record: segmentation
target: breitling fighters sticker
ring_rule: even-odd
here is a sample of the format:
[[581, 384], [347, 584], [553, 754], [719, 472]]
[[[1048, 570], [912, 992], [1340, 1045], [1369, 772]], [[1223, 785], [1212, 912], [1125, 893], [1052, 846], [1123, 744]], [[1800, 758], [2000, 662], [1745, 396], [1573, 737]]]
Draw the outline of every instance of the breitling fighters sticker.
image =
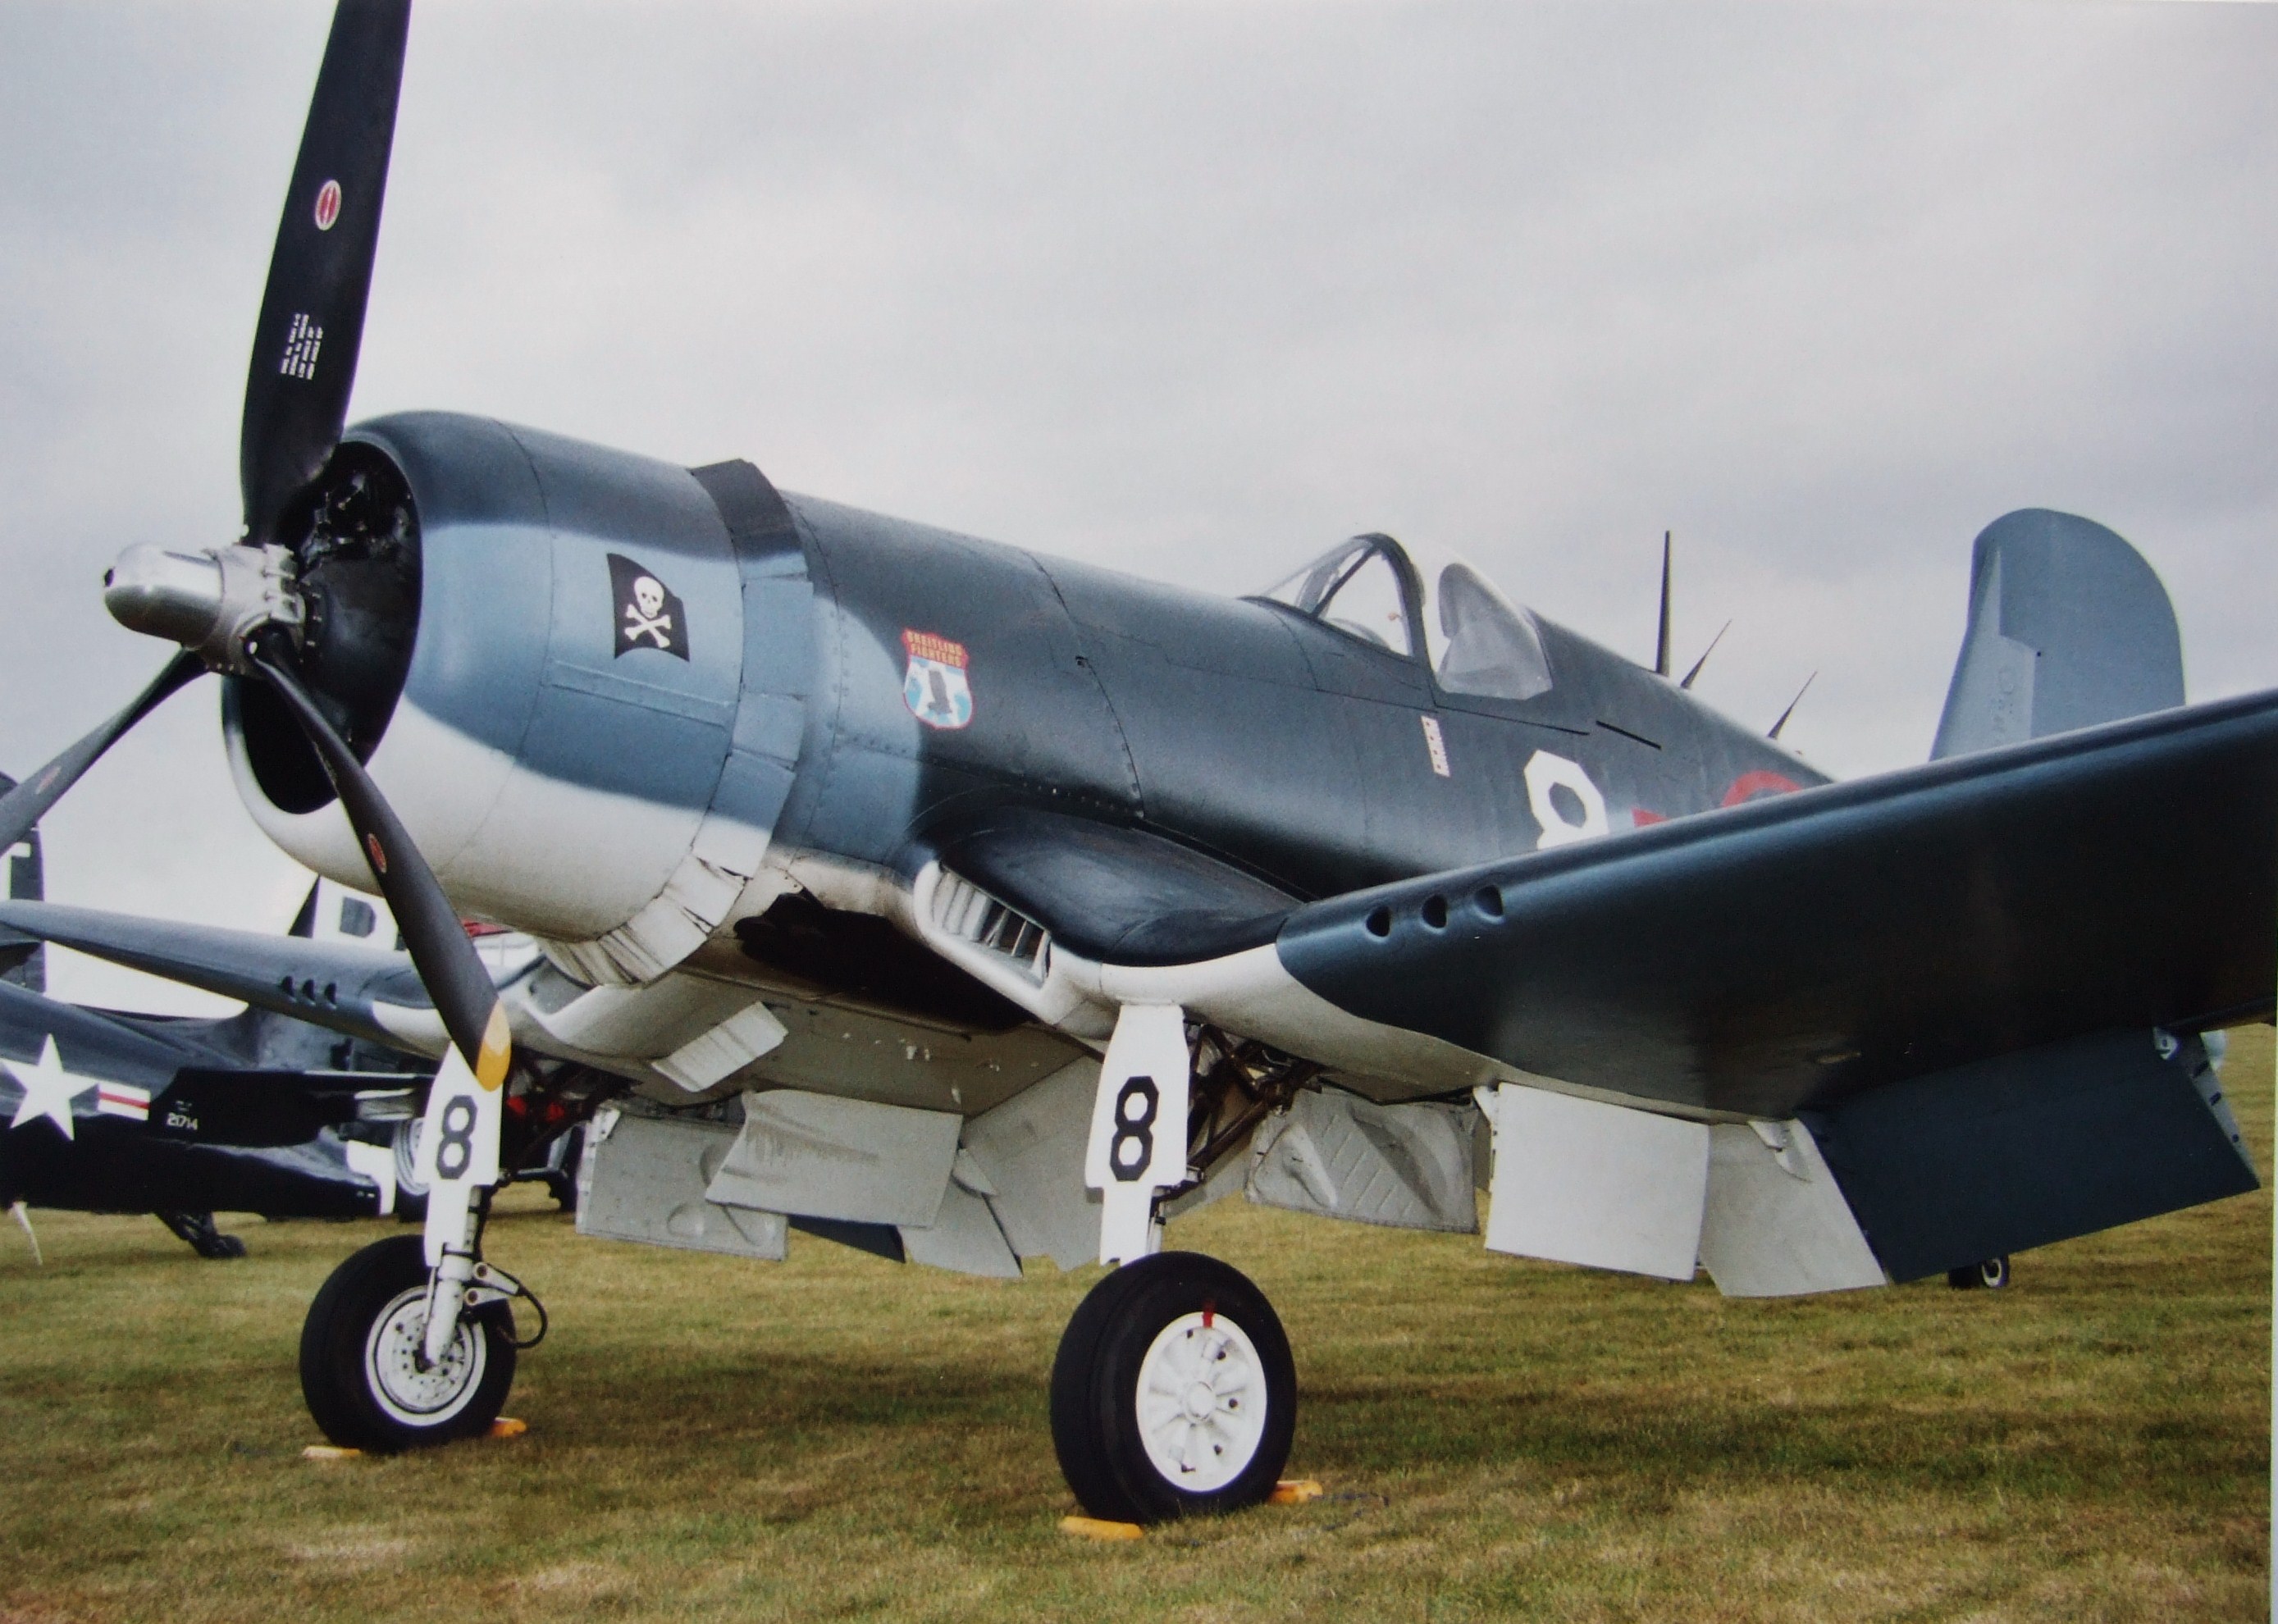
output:
[[690, 658], [684, 607], [681, 599], [644, 567], [617, 553], [608, 554], [615, 607], [615, 657], [621, 657], [636, 648], [652, 648], [686, 660]]
[[906, 629], [901, 635], [908, 658], [904, 690], [905, 703], [914, 716], [927, 726], [939, 729], [960, 729], [970, 724], [975, 706], [967, 678], [968, 653], [964, 644], [938, 635]]

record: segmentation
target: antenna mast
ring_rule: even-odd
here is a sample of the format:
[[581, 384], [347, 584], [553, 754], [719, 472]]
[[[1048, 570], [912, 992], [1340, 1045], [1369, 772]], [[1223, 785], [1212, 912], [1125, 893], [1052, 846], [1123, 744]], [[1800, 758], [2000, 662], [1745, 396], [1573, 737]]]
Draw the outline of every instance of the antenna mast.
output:
[[1671, 675], [1671, 532], [1665, 530], [1662, 567], [1655, 674], [1664, 678]]

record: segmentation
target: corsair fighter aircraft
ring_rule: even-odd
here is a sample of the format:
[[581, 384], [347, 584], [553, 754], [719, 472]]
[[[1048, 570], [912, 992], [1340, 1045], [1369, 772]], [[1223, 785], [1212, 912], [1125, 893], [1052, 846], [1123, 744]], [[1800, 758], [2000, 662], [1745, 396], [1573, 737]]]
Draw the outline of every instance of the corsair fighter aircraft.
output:
[[[692, 468], [467, 416], [410, 412], [343, 430], [381, 206], [409, 11], [404, 0], [341, 0], [286, 203], [254, 342], [241, 450], [245, 534], [130, 547], [107, 578], [115, 616], [181, 649], [145, 694], [0, 804], [0, 842], [31, 822], [120, 732], [200, 673], [220, 674], [224, 743], [246, 805], [285, 851], [393, 904], [422, 988], [280, 972], [237, 942], [240, 995], [323, 984], [314, 1015], [439, 1056], [419, 1154], [430, 1194], [424, 1244], [383, 1242], [344, 1263], [310, 1313], [302, 1369], [311, 1411], [339, 1442], [394, 1448], [479, 1431], [504, 1399], [520, 1285], [480, 1255], [505, 1108], [548, 1088], [531, 1056], [577, 1056], [623, 1084], [592, 1121], [579, 1224], [592, 1233], [776, 1257], [796, 1225], [924, 1263], [1011, 1276], [1028, 1256], [1117, 1262], [1071, 1321], [1051, 1376], [1052, 1436], [1071, 1487], [1094, 1513], [1143, 1521], [1258, 1500], [1288, 1457], [1296, 1403], [1290, 1348], [1264, 1295], [1221, 1262], [1160, 1249], [1164, 1218], [1227, 1193], [1335, 1218], [1471, 1231], [1487, 1188], [1489, 1248], [1771, 1294], [1882, 1285], [2248, 1188], [2255, 1183], [2198, 1034], [2271, 1011], [2278, 694], [2185, 707], [2174, 617], [2150, 568], [2100, 526], [2045, 511], [2010, 515], [1978, 538], [1968, 631], [1932, 763], [1837, 785], [1665, 679], [1519, 607], [1460, 559], [1374, 534], [1339, 544], [1275, 590], [1233, 602], [780, 491], [750, 461]], [[531, 934], [544, 962], [502, 981], [469, 948], [462, 914]], [[160, 955], [195, 979], [195, 932]], [[126, 927], [82, 917], [82, 944]]]

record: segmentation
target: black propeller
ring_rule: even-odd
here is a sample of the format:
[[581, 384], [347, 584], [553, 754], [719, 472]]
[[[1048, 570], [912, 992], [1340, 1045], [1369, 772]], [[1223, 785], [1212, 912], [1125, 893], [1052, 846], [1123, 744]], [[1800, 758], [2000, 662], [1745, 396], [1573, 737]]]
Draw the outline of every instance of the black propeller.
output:
[[376, 252], [409, 25], [410, 0], [340, 0], [322, 63], [279, 225], [256, 331], [244, 401], [241, 444], [241, 478], [247, 544], [257, 546], [276, 540], [279, 518], [326, 464], [346, 421]]
[[409, 0], [339, 0], [275, 243], [248, 370], [240, 450], [245, 534], [242, 544], [195, 554], [148, 545], [128, 550], [106, 582], [106, 600], [121, 622], [186, 645], [137, 700], [0, 800], [0, 850], [15, 843], [106, 748], [171, 693], [209, 667], [266, 682], [299, 723], [322, 763], [449, 1036], [484, 1088], [498, 1089], [511, 1061], [507, 1021], [489, 977], [430, 868], [352, 749], [305, 686], [296, 666], [306, 617], [290, 536], [296, 513], [338, 448], [355, 373], [381, 214], [409, 26]]
[[331, 724], [285, 660], [257, 641], [251, 658], [300, 721], [331, 777], [382, 895], [394, 913], [409, 955], [454, 1042], [484, 1086], [495, 1089], [503, 1081], [510, 1055], [508, 1024], [489, 975], [429, 865], [349, 746]]
[[[249, 367], [241, 434], [241, 472], [248, 545], [276, 542], [279, 522], [325, 468], [339, 443], [355, 374], [380, 221], [409, 26], [409, 0], [339, 0], [279, 225]], [[454, 1042], [485, 1088], [501, 1086], [511, 1057], [507, 1021], [490, 979], [429, 865], [354, 751], [303, 685], [294, 667], [294, 640], [284, 627], [271, 627], [247, 637], [241, 654], [250, 674], [264, 676], [302, 726], [331, 779], [378, 888], [395, 916], [408, 950]]]

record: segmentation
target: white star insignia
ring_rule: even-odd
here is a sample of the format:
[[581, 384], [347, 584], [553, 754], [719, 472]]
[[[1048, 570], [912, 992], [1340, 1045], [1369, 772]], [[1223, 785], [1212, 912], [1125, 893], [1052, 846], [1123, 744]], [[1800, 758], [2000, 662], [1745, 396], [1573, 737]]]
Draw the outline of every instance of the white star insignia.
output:
[[53, 1122], [68, 1140], [75, 1140], [71, 1104], [78, 1096], [99, 1086], [102, 1079], [70, 1073], [63, 1068], [54, 1036], [48, 1035], [37, 1064], [0, 1059], [0, 1063], [24, 1091], [10, 1126], [16, 1129], [42, 1115]]

